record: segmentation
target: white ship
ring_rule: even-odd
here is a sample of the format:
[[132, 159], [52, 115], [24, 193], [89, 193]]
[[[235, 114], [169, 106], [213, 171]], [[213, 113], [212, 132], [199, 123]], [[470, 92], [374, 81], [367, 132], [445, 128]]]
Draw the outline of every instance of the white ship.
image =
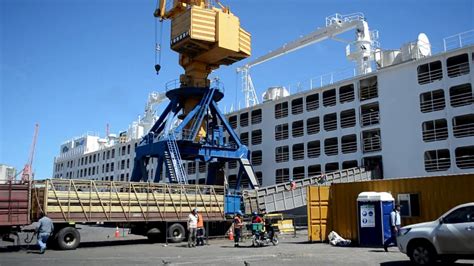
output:
[[[329, 76], [329, 81], [311, 82], [311, 89], [291, 95], [284, 87], [269, 88], [264, 95], [263, 103], [257, 104], [258, 100], [247, 98], [248, 107], [225, 115], [243, 143], [251, 149], [251, 161], [259, 183], [264, 186], [286, 182], [291, 178], [299, 179], [337, 170], [355, 167], [364, 167], [375, 172], [377, 178], [391, 178], [438, 175], [474, 172], [474, 102], [472, 86], [474, 78], [474, 31], [465, 32], [444, 39], [444, 50], [434, 54], [425, 34], [420, 34], [416, 41], [405, 44], [398, 50], [383, 50], [378, 48], [373, 34], [369, 34], [367, 29], [367, 33], [357, 31], [355, 41], [349, 45], [345, 55], [356, 63], [355, 75], [339, 79], [334, 75]], [[59, 155], [55, 158], [53, 177], [101, 180], [129, 181], [133, 166], [134, 150], [141, 137], [146, 133], [156, 120], [152, 106], [163, 99], [157, 94], [152, 94], [145, 110], [145, 116], [132, 124], [127, 131], [102, 138], [89, 134], [71, 140], [61, 145]], [[206, 167], [205, 163], [185, 162], [190, 183], [205, 183]], [[235, 182], [238, 169], [236, 163], [227, 163], [225, 168], [229, 183]], [[245, 93], [255, 95], [251, 88], [251, 80], [246, 76], [244, 89]], [[153, 179], [154, 166], [149, 166], [149, 180]], [[245, 188], [249, 182], [242, 182]]]

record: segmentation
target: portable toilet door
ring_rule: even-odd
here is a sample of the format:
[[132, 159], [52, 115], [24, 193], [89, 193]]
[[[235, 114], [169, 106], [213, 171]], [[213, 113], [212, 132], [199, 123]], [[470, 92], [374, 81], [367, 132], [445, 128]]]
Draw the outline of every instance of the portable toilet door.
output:
[[364, 246], [382, 246], [385, 240], [389, 238], [391, 234], [390, 230], [390, 214], [394, 206], [394, 199], [390, 193], [384, 192], [363, 192], [358, 195], [357, 201], [359, 245]]

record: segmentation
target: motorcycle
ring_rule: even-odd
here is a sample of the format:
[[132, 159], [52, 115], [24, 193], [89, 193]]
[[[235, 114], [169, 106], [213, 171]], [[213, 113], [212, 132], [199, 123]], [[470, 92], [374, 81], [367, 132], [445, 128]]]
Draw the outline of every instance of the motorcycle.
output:
[[254, 224], [250, 224], [252, 231], [252, 247], [256, 247], [260, 246], [261, 247], [265, 245], [273, 244], [274, 246], [278, 245], [279, 242], [277, 234], [275, 228], [274, 228], [270, 225], [269, 224], [265, 225], [265, 230], [262, 229], [264, 228], [263, 224], [257, 223], [252, 223]]

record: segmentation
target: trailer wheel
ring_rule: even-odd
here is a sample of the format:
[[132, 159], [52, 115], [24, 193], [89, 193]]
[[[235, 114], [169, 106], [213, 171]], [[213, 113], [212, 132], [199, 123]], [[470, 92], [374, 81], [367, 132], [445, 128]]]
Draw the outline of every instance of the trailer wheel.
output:
[[59, 249], [64, 250], [72, 250], [77, 248], [80, 242], [80, 234], [76, 228], [70, 227], [66, 227], [61, 229], [60, 229], [56, 236], [56, 238], [57, 244]]
[[179, 223], [175, 223], [168, 227], [168, 238], [170, 242], [175, 243], [180, 243], [185, 237], [185, 231], [184, 227], [180, 224]]
[[147, 231], [146, 235], [148, 239], [151, 243], [155, 243], [160, 241], [160, 236], [162, 239], [161, 232], [158, 228], [152, 228]]

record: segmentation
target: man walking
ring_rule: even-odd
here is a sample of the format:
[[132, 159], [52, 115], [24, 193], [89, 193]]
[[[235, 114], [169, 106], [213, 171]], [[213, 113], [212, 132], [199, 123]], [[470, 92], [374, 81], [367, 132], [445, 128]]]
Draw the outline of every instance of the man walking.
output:
[[36, 229], [37, 234], [38, 244], [40, 248], [40, 254], [44, 254], [46, 249], [46, 244], [49, 237], [52, 233], [54, 229], [54, 226], [52, 220], [43, 213], [40, 214], [39, 224], [37, 228]]
[[385, 253], [386, 252], [388, 252], [388, 246], [393, 243], [397, 246], [396, 238], [400, 232], [401, 224], [400, 209], [400, 205], [396, 204], [394, 209], [390, 214], [390, 215], [391, 237], [385, 241], [384, 246]]
[[188, 247], [194, 247], [196, 246], [196, 242], [197, 222], [198, 219], [197, 215], [197, 208], [193, 209], [191, 213], [189, 214], [187, 223], [188, 235]]

